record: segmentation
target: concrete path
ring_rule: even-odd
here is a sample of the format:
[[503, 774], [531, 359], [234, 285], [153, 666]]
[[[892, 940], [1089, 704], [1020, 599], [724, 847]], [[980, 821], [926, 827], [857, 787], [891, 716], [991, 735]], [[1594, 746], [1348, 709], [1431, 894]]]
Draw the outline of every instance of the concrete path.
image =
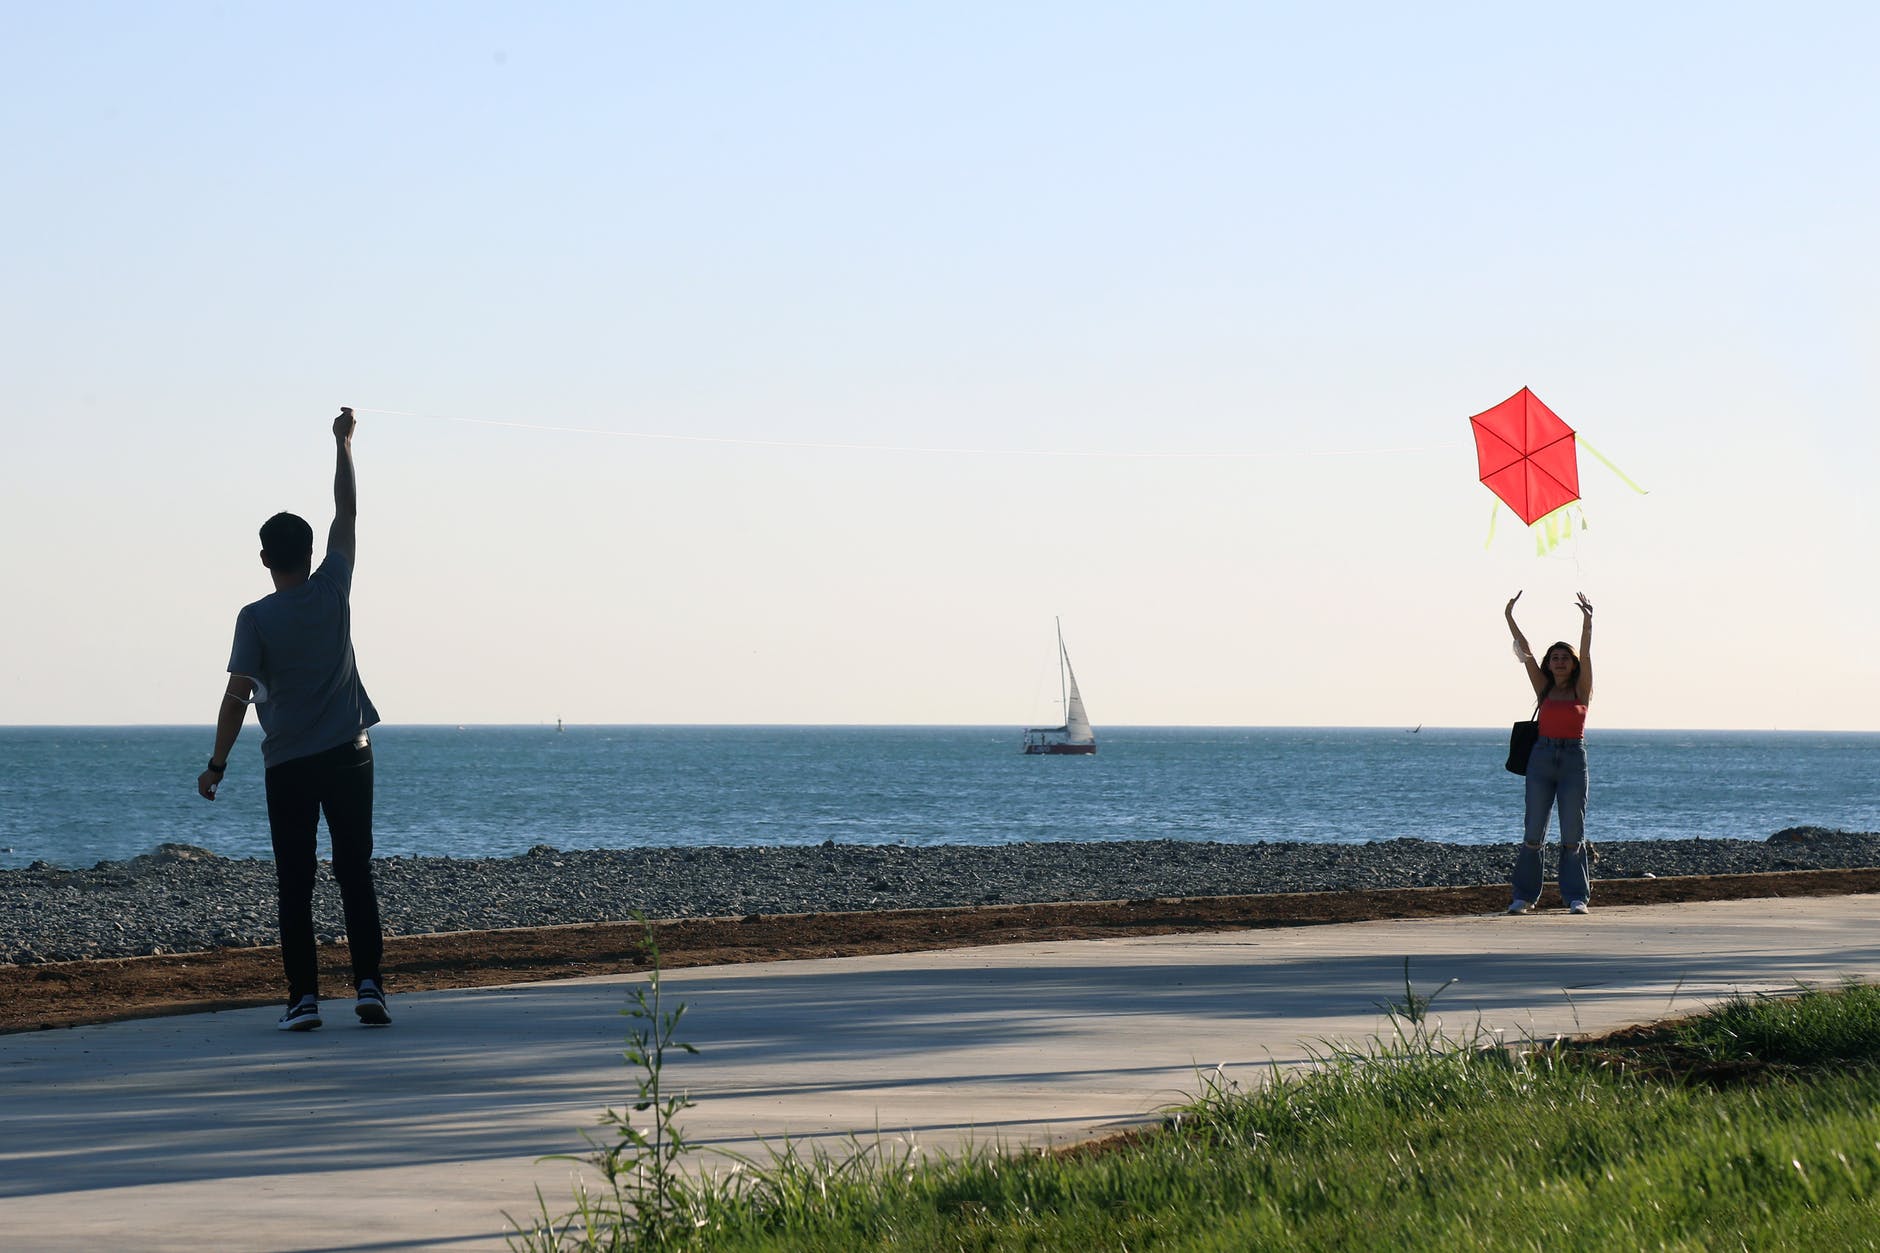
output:
[[[1468, 918], [1052, 944], [673, 971], [665, 987], [688, 1006], [681, 1035], [702, 1050], [667, 1071], [699, 1100], [684, 1124], [698, 1142], [749, 1152], [765, 1139], [879, 1131], [943, 1149], [969, 1138], [1017, 1143], [1078, 1138], [1141, 1120], [1195, 1088], [1195, 1069], [1223, 1063], [1243, 1080], [1305, 1058], [1311, 1040], [1364, 1038], [1383, 1029], [1377, 1003], [1401, 997], [1404, 957], [1420, 991], [1457, 977], [1436, 1007], [1451, 1029], [1483, 1024], [1515, 1035], [1598, 1030], [1692, 1010], [1729, 992], [1880, 973], [1880, 896], [1604, 909], [1587, 917]], [[276, 1010], [249, 1010], [0, 1037], [0, 1250], [357, 1250], [502, 1248], [503, 1212], [527, 1213], [538, 1185], [553, 1207], [566, 1200], [575, 1168], [538, 1157], [582, 1150], [581, 1131], [632, 1090], [620, 1057], [625, 976], [394, 997], [395, 1027], [372, 1031], [352, 1025], [349, 1000], [331, 1003], [326, 1028], [306, 1035], [275, 1032]]]

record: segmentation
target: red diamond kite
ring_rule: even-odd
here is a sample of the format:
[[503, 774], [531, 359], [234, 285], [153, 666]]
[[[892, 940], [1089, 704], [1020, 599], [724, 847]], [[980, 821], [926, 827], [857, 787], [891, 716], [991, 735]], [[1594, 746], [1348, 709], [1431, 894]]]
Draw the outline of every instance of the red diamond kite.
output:
[[1580, 498], [1575, 433], [1525, 386], [1507, 401], [1471, 418], [1477, 448], [1480, 479], [1528, 525]]

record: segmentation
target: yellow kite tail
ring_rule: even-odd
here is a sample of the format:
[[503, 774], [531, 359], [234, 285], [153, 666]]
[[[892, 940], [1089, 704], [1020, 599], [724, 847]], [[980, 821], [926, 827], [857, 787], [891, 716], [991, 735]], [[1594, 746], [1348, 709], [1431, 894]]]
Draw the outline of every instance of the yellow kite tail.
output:
[[1584, 510], [1577, 508], [1577, 502], [1570, 502], [1540, 518], [1531, 527], [1535, 535], [1537, 556], [1546, 556], [1554, 552], [1562, 542], [1570, 541], [1573, 537], [1574, 529], [1573, 518], [1576, 511], [1581, 515], [1581, 529], [1584, 529]]
[[1616, 466], [1613, 462], [1576, 432], [1575, 437], [1579, 446], [1584, 448], [1594, 456], [1628, 486], [1640, 494], [1649, 494], [1648, 490], [1641, 487]]

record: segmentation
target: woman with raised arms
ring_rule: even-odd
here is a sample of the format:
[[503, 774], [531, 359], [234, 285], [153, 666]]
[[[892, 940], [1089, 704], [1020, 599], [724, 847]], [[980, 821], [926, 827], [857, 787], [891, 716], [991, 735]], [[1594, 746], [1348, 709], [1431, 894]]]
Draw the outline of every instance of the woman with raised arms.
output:
[[1507, 913], [1522, 915], [1539, 902], [1543, 880], [1541, 856], [1553, 810], [1558, 809], [1560, 848], [1558, 878], [1561, 895], [1571, 914], [1586, 914], [1591, 893], [1584, 819], [1588, 793], [1585, 724], [1593, 686], [1591, 650], [1593, 607], [1583, 593], [1576, 595], [1583, 622], [1578, 653], [1564, 640], [1552, 644], [1538, 662], [1513, 616], [1519, 593], [1507, 603], [1505, 614], [1518, 658], [1523, 662], [1536, 699], [1539, 737], [1527, 761], [1524, 832], [1512, 875], [1513, 898]]

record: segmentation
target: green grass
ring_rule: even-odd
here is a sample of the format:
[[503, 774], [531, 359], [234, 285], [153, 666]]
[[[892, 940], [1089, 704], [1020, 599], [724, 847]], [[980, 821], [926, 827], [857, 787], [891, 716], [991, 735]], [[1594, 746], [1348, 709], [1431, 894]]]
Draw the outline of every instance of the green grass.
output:
[[1362, 1053], [1330, 1053], [1312, 1070], [1244, 1090], [1218, 1075], [1160, 1131], [1103, 1151], [1043, 1156], [979, 1152], [933, 1161], [886, 1147], [823, 1155], [788, 1148], [691, 1186], [686, 1200], [695, 1229], [685, 1247], [719, 1250], [1095, 1250], [1422, 1249], [1880, 1249], [1880, 1067], [1818, 1059], [1874, 1056], [1877, 989], [1859, 989], [1733, 1002], [1678, 1031], [1694, 1060], [1719, 1049], [1791, 1065], [1730, 1083], [1665, 1081], [1662, 1048], [1648, 1078], [1605, 1051], [1543, 1050], [1524, 1056], [1411, 1032]]
[[1701, 1057], [1720, 1060], [1744, 1060], [1804, 1066], [1838, 1062], [1880, 1062], [1880, 986], [1854, 984], [1842, 988], [1835, 996], [1804, 990], [1797, 996], [1736, 996], [1705, 1015], [1678, 1025], [1675, 1035], [1679, 1043]]

